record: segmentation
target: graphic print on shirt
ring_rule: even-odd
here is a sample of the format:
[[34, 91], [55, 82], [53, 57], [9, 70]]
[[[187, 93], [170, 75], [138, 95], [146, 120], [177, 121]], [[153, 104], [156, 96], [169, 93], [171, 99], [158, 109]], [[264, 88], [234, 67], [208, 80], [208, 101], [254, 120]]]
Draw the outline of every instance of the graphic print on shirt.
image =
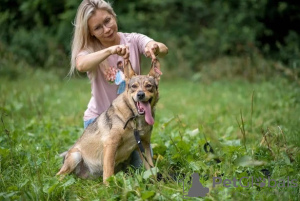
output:
[[121, 61], [120, 60], [117, 64], [118, 70], [117, 68], [117, 72], [115, 78], [115, 84], [119, 86], [117, 92], [117, 94], [120, 94], [124, 92], [125, 90], [126, 85], [125, 81], [125, 77], [123, 71], [123, 62]]

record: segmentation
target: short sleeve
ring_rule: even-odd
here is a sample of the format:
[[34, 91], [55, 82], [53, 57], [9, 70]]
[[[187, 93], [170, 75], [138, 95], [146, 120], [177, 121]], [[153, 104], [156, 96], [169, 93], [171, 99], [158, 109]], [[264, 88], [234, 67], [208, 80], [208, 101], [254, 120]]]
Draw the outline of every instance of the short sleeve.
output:
[[77, 59], [77, 57], [89, 54], [89, 52], [85, 50], [83, 50], [79, 52], [76, 57]]
[[145, 48], [147, 44], [151, 41], [153, 41], [153, 39], [143, 34], [137, 33], [132, 33], [128, 34], [124, 34], [127, 39], [129, 39], [130, 42], [132, 42], [137, 45], [137, 47], [140, 53], [144, 54], [145, 56]]
[[138, 43], [138, 47], [141, 53], [142, 52], [145, 56], [145, 48], [147, 44], [151, 41], [152, 41], [154, 40], [145, 35], [141, 34], [136, 34], [138, 35], [137, 37]]

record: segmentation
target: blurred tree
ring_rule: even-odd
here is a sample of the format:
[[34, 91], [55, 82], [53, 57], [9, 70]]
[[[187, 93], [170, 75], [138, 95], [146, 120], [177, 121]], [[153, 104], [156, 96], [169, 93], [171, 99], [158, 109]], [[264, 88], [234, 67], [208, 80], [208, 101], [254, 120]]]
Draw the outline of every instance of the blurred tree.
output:
[[292, 0], [268, 0], [265, 7], [262, 9], [262, 13], [257, 20], [264, 24], [264, 30], [258, 33], [257, 39], [260, 43], [260, 48], [264, 51], [266, 56], [273, 58], [280, 58], [284, 62], [293, 66], [296, 64], [299, 68], [300, 62], [300, 25], [300, 1]]
[[[291, 67], [299, 67], [300, 31], [298, 25], [300, 21], [300, 1], [290, 0], [245, 0], [241, 1], [231, 0], [210, 0], [194, 1], [172, 0], [133, 0], [129, 1], [121, 0], [113, 0], [113, 6], [118, 16], [119, 30], [125, 32], [141, 32], [159, 41], [165, 42], [170, 47], [170, 55], [164, 60], [171, 66], [183, 64], [186, 72], [198, 71], [200, 62], [213, 59], [223, 55], [244, 55], [249, 56], [262, 53], [267, 57], [283, 61]], [[5, 46], [7, 50], [12, 52], [20, 58], [25, 60], [32, 65], [44, 67], [67, 65], [73, 27], [72, 23], [81, 0], [54, 0], [50, 1], [34, 0], [0, 0], [0, 45]], [[58, 62], [56, 58], [60, 58], [65, 62]]]

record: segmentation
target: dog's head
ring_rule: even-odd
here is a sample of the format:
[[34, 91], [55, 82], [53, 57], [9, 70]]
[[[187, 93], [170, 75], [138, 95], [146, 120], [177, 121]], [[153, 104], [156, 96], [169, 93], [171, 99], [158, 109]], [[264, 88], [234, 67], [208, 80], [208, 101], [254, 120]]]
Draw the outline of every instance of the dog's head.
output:
[[158, 94], [159, 96], [158, 87], [161, 73], [160, 70], [160, 64], [157, 60], [152, 66], [148, 75], [137, 75], [134, 71], [129, 61], [127, 65], [124, 65], [124, 72], [126, 80], [127, 86], [127, 91], [136, 105], [136, 108], [139, 115], [145, 115], [145, 121], [150, 125], [154, 125], [154, 117], [153, 119], [154, 111], [154, 107], [158, 100]]

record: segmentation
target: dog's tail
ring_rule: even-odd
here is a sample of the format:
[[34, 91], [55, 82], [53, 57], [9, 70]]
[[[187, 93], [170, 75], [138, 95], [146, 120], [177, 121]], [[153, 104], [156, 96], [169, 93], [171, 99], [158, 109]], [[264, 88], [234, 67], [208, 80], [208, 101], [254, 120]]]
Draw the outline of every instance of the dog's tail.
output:
[[62, 163], [64, 164], [66, 154], [67, 156], [68, 151], [66, 151], [64, 152], [60, 154], [58, 154], [60, 155], [58, 156], [63, 158]]
[[68, 151], [66, 151], [60, 154], [58, 155], [61, 157], [65, 157], [67, 155]]
[[56, 175], [63, 175], [71, 173], [77, 166], [82, 160], [81, 151], [76, 148], [74, 148], [70, 150], [59, 155], [63, 157], [64, 157], [63, 165], [60, 170]]

